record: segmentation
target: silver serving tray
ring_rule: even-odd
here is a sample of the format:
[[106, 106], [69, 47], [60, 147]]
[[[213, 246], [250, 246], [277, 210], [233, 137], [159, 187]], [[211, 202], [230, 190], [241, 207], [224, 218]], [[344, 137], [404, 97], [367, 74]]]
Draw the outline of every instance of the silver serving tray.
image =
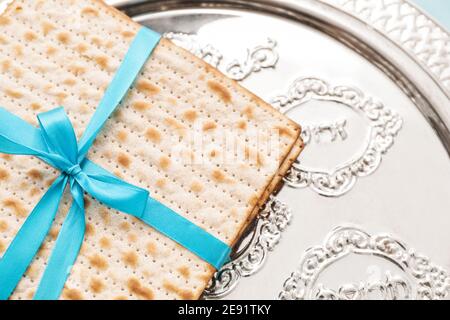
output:
[[121, 1], [114, 3], [140, 23], [147, 25], [204, 59], [260, 96], [303, 126], [306, 149], [287, 175], [282, 190], [270, 199], [235, 251], [233, 261], [217, 273], [204, 295], [205, 299], [225, 298], [242, 299], [450, 299], [450, 115], [450, 35], [430, 18], [405, 0], [366, 0], [226, 1]]
[[203, 296], [208, 299], [450, 299], [450, 34], [406, 0], [295, 0], [138, 1], [109, 1], [141, 23], [149, 26], [202, 58], [264, 99], [302, 125], [307, 147], [286, 177], [283, 188], [269, 200], [234, 251], [233, 260], [215, 275]]

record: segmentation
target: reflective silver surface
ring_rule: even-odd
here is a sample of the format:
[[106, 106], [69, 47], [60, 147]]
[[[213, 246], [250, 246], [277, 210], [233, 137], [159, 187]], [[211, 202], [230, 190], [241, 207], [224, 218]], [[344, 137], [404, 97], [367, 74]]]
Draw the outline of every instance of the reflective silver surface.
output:
[[[236, 249], [234, 261], [218, 273], [205, 293], [205, 298], [270, 299], [277, 298], [387, 299], [448, 298], [450, 283], [447, 272], [450, 268], [450, 175], [449, 36], [422, 13], [403, 0], [389, 1], [370, 0], [278, 1], [260, 0], [256, 1], [128, 1], [139, 5], [120, 6], [135, 19], [155, 29], [218, 68], [301, 124], [307, 147], [285, 180], [285, 185], [272, 201], [281, 202], [283, 207], [269, 214], [266, 208]], [[326, 242], [321, 253], [311, 256], [311, 247], [321, 243], [326, 236], [335, 247]], [[268, 235], [273, 242], [263, 240], [261, 225], [272, 226]], [[284, 219], [281, 225], [274, 223], [277, 214]], [[384, 233], [384, 238], [370, 235]], [[417, 255], [411, 248], [427, 256]]]

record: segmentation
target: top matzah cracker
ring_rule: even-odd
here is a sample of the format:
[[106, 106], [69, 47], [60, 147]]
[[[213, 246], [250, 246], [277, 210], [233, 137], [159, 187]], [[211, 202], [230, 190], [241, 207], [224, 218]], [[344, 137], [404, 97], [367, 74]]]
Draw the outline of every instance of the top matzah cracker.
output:
[[[265, 103], [199, 59], [163, 38], [155, 50], [128, 96], [98, 137], [88, 156], [92, 160], [127, 181], [150, 191], [152, 196], [230, 245], [234, 243], [245, 226], [302, 149], [299, 127]], [[114, 9], [94, 0], [15, 0], [0, 18], [0, 106], [37, 126], [36, 115], [62, 105], [73, 123], [76, 133], [80, 137], [140, 26]], [[197, 299], [215, 271], [207, 263], [138, 220], [105, 207], [86, 195], [86, 239], [62, 295], [66, 299]], [[19, 228], [59, 172], [37, 159], [29, 156], [0, 155], [0, 255], [4, 252]], [[32, 297], [49, 256], [59, 229], [71, 203], [71, 197], [66, 194], [53, 227], [42, 248], [13, 294], [12, 299], [27, 299]], [[174, 153], [173, 144], [194, 134], [202, 136], [209, 145], [207, 163], [193, 165]], [[226, 164], [212, 161], [226, 150], [224, 141], [216, 138], [216, 133], [233, 130], [242, 143], [237, 151], [257, 155], [255, 163]], [[281, 143], [279, 156], [270, 156], [267, 150], [257, 149], [255, 137], [248, 137], [246, 133], [255, 128], [265, 133], [261, 139], [269, 139], [266, 128], [279, 130]], [[200, 152], [196, 145], [188, 145], [188, 158], [196, 158]], [[250, 147], [244, 147], [246, 137]]]

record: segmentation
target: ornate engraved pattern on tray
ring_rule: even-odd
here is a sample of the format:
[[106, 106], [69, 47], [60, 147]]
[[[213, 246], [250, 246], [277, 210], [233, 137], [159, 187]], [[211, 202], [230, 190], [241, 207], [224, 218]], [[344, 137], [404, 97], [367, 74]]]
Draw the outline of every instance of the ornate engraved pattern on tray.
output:
[[[323, 245], [308, 249], [304, 255], [299, 266], [284, 283], [283, 288], [279, 295], [280, 299], [395, 299], [444, 299], [450, 297], [450, 276], [445, 270], [431, 262], [428, 258], [417, 253], [412, 249], [389, 235], [383, 234], [373, 236], [355, 227], [338, 227], [327, 237]], [[334, 277], [329, 276], [332, 272]]]
[[195, 34], [168, 32], [164, 36], [172, 41], [176, 44], [186, 49], [218, 69], [230, 78], [240, 81], [245, 79], [253, 73], [258, 72], [266, 68], [275, 68], [279, 58], [276, 48], [277, 42], [267, 37], [266, 42], [251, 49], [246, 49], [246, 57], [244, 60], [232, 59], [234, 60], [225, 59], [223, 54], [217, 49], [210, 44], [205, 43]]
[[245, 237], [238, 250], [232, 257], [232, 262], [227, 264], [215, 274], [204, 294], [204, 298], [209, 299], [222, 297], [230, 293], [236, 286], [241, 278], [250, 276], [260, 270], [264, 263], [267, 257], [268, 251], [273, 249], [279, 241], [283, 230], [287, 227], [291, 219], [292, 214], [288, 207], [272, 195], [261, 211], [255, 225], [249, 227], [250, 233]]
[[405, 0], [321, 0], [349, 13], [359, 18], [378, 30], [409, 52], [420, 63], [428, 69], [434, 77], [440, 81], [446, 89], [450, 92], [450, 35], [431, 19]]
[[[352, 153], [342, 162], [328, 168], [323, 168], [315, 166], [307, 166], [299, 161], [295, 163], [285, 178], [285, 182], [290, 186], [296, 188], [310, 187], [319, 194], [326, 196], [341, 196], [351, 189], [358, 178], [370, 175], [379, 167], [383, 156], [394, 143], [394, 139], [401, 128], [403, 121], [397, 113], [387, 108], [381, 103], [365, 95], [357, 89], [343, 86], [332, 87], [324, 81], [316, 78], [301, 78], [294, 81], [287, 94], [278, 96], [272, 99], [271, 103], [282, 112], [289, 114], [295, 109], [299, 109], [309, 102], [314, 101], [319, 101], [323, 107], [327, 102], [334, 102], [358, 115], [356, 120], [353, 115], [353, 122], [359, 122], [368, 123], [365, 145]], [[308, 125], [307, 117], [302, 116], [305, 129], [303, 135], [306, 144], [320, 143], [325, 135], [329, 136], [331, 143], [348, 139], [349, 134], [347, 130], [349, 119], [333, 119], [330, 123], [323, 120], [318, 124]], [[358, 133], [352, 138], [361, 140]], [[342, 116], [351, 117], [341, 110]], [[311, 149], [306, 151], [302, 156], [304, 158]]]

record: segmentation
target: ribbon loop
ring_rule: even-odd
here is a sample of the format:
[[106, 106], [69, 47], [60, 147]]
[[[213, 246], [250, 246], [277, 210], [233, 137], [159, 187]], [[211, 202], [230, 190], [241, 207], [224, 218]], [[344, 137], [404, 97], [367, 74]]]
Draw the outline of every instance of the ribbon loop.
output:
[[50, 154], [50, 160], [54, 166], [64, 172], [70, 171], [74, 166], [78, 165], [77, 161], [78, 155], [78, 149], [76, 137], [72, 125], [63, 108], [60, 107], [41, 114], [37, 115], [39, 123], [42, 137], [46, 144]]

